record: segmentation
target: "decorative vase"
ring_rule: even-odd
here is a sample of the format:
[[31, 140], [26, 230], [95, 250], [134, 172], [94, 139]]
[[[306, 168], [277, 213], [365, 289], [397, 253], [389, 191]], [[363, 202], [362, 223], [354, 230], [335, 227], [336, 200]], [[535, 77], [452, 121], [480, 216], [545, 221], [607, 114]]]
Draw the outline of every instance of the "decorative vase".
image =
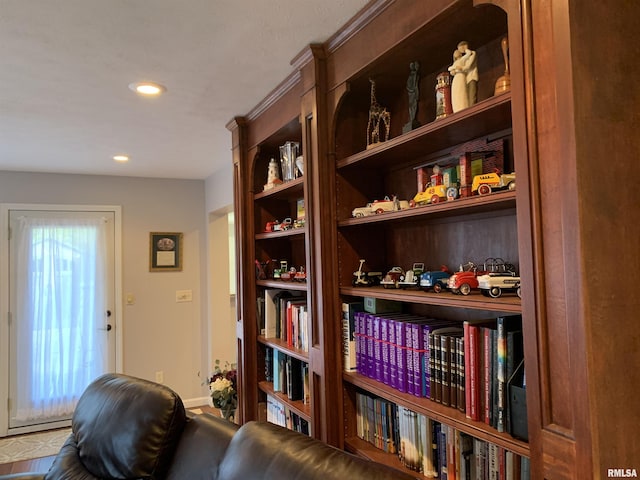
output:
[[235, 423], [236, 413], [236, 409], [224, 409], [220, 408], [219, 410], [220, 414], [221, 417], [228, 421], [232, 423]]

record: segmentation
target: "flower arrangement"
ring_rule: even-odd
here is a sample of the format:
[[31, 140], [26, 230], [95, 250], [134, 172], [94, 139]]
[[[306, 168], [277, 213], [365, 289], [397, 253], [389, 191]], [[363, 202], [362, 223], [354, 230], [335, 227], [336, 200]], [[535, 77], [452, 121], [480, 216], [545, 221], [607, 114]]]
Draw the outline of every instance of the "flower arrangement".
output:
[[237, 406], [238, 399], [237, 394], [237, 374], [236, 365], [225, 362], [224, 370], [220, 366], [220, 360], [216, 360], [213, 373], [208, 381], [213, 406], [219, 408], [224, 418], [229, 420], [233, 420]]

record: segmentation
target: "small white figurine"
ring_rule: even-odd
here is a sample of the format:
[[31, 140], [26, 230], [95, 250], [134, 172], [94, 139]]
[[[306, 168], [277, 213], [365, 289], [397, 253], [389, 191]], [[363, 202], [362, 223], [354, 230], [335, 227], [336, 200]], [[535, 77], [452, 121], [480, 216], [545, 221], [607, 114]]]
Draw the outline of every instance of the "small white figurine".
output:
[[280, 178], [279, 165], [272, 157], [268, 165], [267, 178], [267, 182], [264, 186], [264, 191], [271, 189], [278, 185], [283, 183]]

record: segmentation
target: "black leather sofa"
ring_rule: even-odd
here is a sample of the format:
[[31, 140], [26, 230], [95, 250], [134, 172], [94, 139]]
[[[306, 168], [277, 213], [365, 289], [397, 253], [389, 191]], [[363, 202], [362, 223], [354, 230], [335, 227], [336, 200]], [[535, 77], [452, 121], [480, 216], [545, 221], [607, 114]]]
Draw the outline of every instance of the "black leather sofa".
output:
[[252, 479], [287, 480], [347, 480], [361, 479], [374, 480], [411, 479], [415, 477], [383, 465], [365, 460], [306, 436], [269, 423], [249, 422], [241, 427], [210, 415], [187, 415], [180, 397], [168, 387], [138, 378], [116, 374], [107, 374], [94, 381], [81, 396], [72, 419], [72, 432], [47, 473], [19, 474], [0, 476], [0, 480], [16, 479], [29, 480], [157, 479], [180, 480], [248, 480]]

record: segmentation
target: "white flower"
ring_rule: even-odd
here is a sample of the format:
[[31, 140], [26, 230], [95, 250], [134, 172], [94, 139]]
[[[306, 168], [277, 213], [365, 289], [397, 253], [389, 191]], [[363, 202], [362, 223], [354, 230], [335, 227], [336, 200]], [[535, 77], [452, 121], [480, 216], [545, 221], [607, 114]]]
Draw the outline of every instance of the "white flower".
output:
[[231, 389], [233, 385], [231, 381], [225, 378], [219, 378], [215, 380], [215, 381], [210, 384], [210, 390], [213, 392], [222, 392], [228, 389]]

